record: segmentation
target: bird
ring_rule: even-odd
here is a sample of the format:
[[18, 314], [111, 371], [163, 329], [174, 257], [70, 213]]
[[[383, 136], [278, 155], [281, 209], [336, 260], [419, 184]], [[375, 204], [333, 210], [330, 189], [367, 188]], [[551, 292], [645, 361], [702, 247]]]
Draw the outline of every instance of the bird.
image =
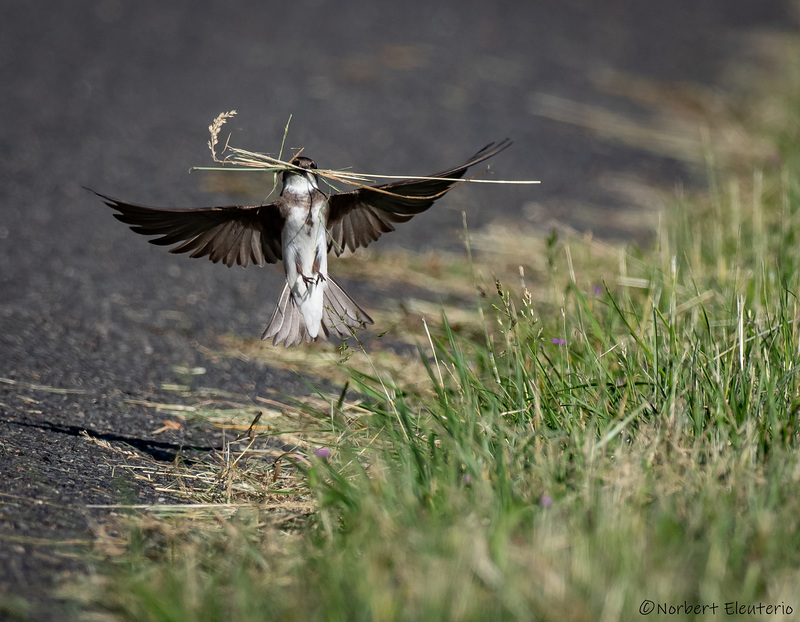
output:
[[509, 139], [485, 146], [462, 164], [423, 178], [413, 178], [372, 186], [362, 186], [350, 191], [326, 193], [320, 187], [320, 178], [314, 160], [298, 154], [290, 161], [291, 166], [282, 172], [282, 191], [275, 201], [267, 204], [193, 208], [155, 207], [126, 202], [88, 188], [115, 211], [114, 217], [139, 234], [157, 237], [148, 241], [159, 246], [172, 246], [171, 253], [190, 253], [192, 258], [208, 257], [214, 263], [220, 262], [229, 267], [284, 262], [285, 283], [273, 314], [261, 338], [286, 347], [327, 339], [331, 331], [344, 339], [374, 321], [342, 288], [328, 272], [328, 256], [331, 251], [337, 256], [366, 246], [428, 208], [462, 178], [468, 169], [496, 155], [512, 144]]

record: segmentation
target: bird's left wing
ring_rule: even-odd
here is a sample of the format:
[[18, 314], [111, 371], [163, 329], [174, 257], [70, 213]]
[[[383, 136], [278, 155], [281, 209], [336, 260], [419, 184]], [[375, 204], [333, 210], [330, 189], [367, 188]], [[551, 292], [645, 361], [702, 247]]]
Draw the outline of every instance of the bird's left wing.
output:
[[510, 146], [511, 141], [507, 139], [496, 144], [491, 143], [479, 151], [464, 164], [429, 176], [443, 179], [410, 179], [331, 195], [328, 200], [329, 210], [328, 226], [330, 239], [328, 248], [339, 255], [346, 249], [353, 251], [378, 239], [381, 234], [394, 231], [393, 223], [405, 222], [430, 207], [434, 201], [442, 196], [456, 183], [453, 179], [463, 177], [468, 168], [486, 160]]
[[179, 244], [169, 251], [175, 254], [192, 251], [191, 258], [207, 256], [214, 263], [221, 262], [230, 267], [235, 263], [245, 267], [251, 262], [259, 266], [269, 263], [276, 263], [282, 259], [281, 234], [284, 219], [277, 205], [211, 207], [189, 209], [152, 207], [125, 202], [94, 191], [107, 205], [117, 211], [114, 217], [129, 226], [134, 232], [145, 235], [161, 235], [149, 242], [164, 246]]

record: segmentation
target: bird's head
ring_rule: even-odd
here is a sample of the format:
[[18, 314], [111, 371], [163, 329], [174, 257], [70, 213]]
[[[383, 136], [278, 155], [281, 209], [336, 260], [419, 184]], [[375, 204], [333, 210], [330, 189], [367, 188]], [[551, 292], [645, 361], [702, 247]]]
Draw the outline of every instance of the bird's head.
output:
[[311, 187], [318, 189], [318, 176], [315, 171], [317, 167], [316, 163], [309, 158], [302, 156], [296, 156], [289, 162], [298, 168], [284, 171], [282, 179], [285, 187], [290, 186], [300, 186], [305, 185], [304, 182], [311, 185]]

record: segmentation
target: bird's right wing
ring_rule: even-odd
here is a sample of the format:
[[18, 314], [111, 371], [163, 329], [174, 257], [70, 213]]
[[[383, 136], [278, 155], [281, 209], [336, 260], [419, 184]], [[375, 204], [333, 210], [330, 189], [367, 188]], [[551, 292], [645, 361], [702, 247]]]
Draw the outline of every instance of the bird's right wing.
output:
[[429, 176], [425, 179], [409, 179], [331, 195], [328, 201], [330, 212], [328, 224], [330, 237], [329, 249], [339, 255], [347, 249], [353, 251], [378, 239], [381, 234], [394, 231], [393, 223], [403, 223], [427, 209], [456, 183], [455, 179], [463, 177], [469, 167], [476, 165], [492, 157], [510, 146], [511, 141], [507, 139], [496, 144], [492, 142], [476, 153], [465, 163]]
[[191, 258], [207, 256], [214, 263], [221, 262], [230, 267], [235, 263], [245, 267], [251, 262], [259, 266], [269, 263], [276, 263], [282, 259], [281, 234], [284, 220], [277, 205], [212, 207], [188, 209], [152, 207], [124, 202], [93, 190], [108, 206], [119, 212], [113, 216], [127, 225], [135, 232], [144, 235], [161, 235], [149, 242], [164, 246], [179, 244], [169, 251], [175, 254], [192, 251]]

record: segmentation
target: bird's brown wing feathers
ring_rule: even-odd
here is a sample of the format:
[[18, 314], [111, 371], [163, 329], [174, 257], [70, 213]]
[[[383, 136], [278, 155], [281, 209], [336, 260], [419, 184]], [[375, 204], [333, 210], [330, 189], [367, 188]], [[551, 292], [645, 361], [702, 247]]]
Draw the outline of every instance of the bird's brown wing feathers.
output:
[[[329, 215], [328, 224], [330, 240], [329, 249], [339, 255], [346, 249], [353, 251], [378, 239], [381, 234], [394, 231], [393, 223], [405, 222], [430, 207], [434, 201], [448, 191], [455, 182], [447, 179], [410, 179], [332, 195], [329, 198]], [[497, 144], [491, 143], [479, 151], [464, 164], [429, 176], [441, 178], [462, 178], [469, 167], [484, 161], [510, 146], [511, 142], [507, 139]]]
[[191, 257], [208, 256], [212, 262], [221, 262], [230, 267], [235, 263], [245, 267], [251, 262], [262, 267], [266, 263], [276, 263], [282, 259], [281, 234], [284, 219], [276, 205], [215, 207], [188, 209], [151, 207], [129, 203], [95, 192], [109, 206], [118, 212], [114, 217], [129, 226], [134, 232], [145, 235], [157, 235], [162, 236], [148, 241], [154, 244], [165, 246], [177, 244], [170, 252], [175, 253], [192, 252]]

